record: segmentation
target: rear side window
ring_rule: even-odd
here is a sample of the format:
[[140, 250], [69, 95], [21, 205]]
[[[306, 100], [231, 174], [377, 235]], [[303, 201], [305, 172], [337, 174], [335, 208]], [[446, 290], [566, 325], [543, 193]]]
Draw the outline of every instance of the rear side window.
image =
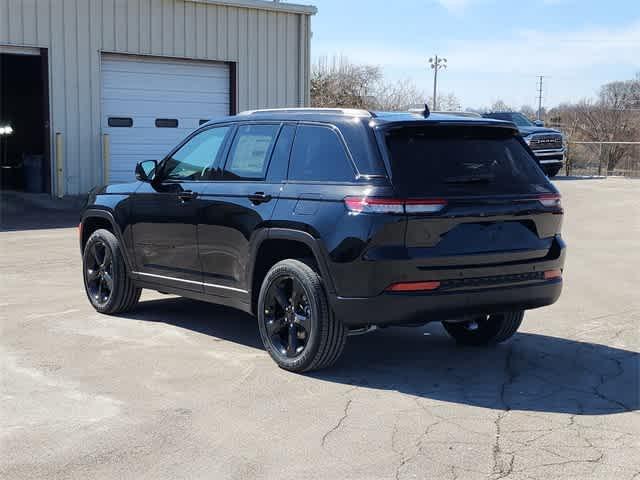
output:
[[397, 190], [407, 197], [443, 195], [479, 195], [553, 193], [553, 188], [532, 157], [510, 130], [487, 127], [429, 126], [425, 127], [406, 127], [392, 130], [386, 133], [386, 142], [391, 162], [393, 183]]
[[274, 125], [244, 125], [239, 127], [230, 151], [224, 174], [224, 179], [229, 180], [240, 180], [263, 179], [267, 170], [269, 158], [279, 130], [281, 125], [272, 124]]
[[311, 125], [299, 125], [296, 134], [292, 149], [288, 180], [307, 181], [328, 181], [343, 182], [354, 181], [355, 173], [342, 141], [334, 130], [328, 127]]

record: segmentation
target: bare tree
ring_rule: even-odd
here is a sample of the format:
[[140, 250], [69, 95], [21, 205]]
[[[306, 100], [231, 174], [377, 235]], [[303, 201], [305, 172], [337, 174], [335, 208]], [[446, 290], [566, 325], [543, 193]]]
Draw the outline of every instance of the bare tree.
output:
[[[438, 110], [441, 111], [453, 112], [462, 111], [462, 107], [460, 101], [455, 94], [450, 92], [451, 93], [441, 94], [438, 97]], [[428, 105], [433, 105], [433, 98], [429, 97]]]
[[340, 107], [395, 111], [404, 110], [417, 105], [424, 105], [426, 95], [416, 87], [414, 83], [409, 80], [402, 80], [388, 83], [383, 80], [381, 68], [378, 66], [353, 64], [345, 57], [340, 56], [329, 60], [325, 57], [319, 59], [312, 67], [311, 80], [311, 105], [315, 107]]
[[527, 117], [532, 120], [536, 119], [537, 114], [533, 107], [529, 105], [522, 105], [520, 108], [520, 113], [521, 113]]
[[[549, 113], [552, 124], [562, 129], [566, 137], [571, 141], [607, 142], [640, 141], [640, 111], [637, 107], [640, 103], [640, 73], [632, 80], [612, 82], [602, 86], [597, 99], [586, 99], [574, 104], [564, 104], [552, 109]], [[595, 146], [598, 159], [598, 173], [602, 174], [605, 169], [608, 173], [612, 173], [620, 161], [631, 155], [633, 147], [629, 145], [611, 144], [602, 144]], [[570, 148], [567, 163], [571, 166], [573, 155]], [[586, 146], [576, 147], [582, 150]]]
[[513, 108], [500, 99], [498, 99], [491, 105], [490, 110], [493, 112], [498, 112], [513, 111]]
[[311, 95], [311, 105], [317, 107], [335, 107], [368, 108], [382, 77], [381, 69], [377, 66], [352, 64], [345, 56], [335, 57], [330, 61], [325, 57], [321, 58], [312, 68], [310, 85]]
[[[638, 112], [633, 108], [640, 97], [640, 81], [637, 77], [633, 80], [612, 82], [602, 86], [597, 101], [585, 100], [576, 105], [575, 114], [580, 118], [577, 122], [577, 131], [585, 140], [603, 142], [613, 142], [633, 139], [637, 140], [640, 135], [640, 124]], [[629, 146], [616, 144], [603, 145], [600, 151], [600, 168], [605, 165], [608, 173], [612, 173], [616, 166], [629, 152]]]
[[426, 98], [424, 92], [419, 90], [414, 83], [409, 80], [403, 80], [392, 83], [379, 82], [376, 88], [374, 106], [375, 109], [390, 111], [399, 111], [406, 110], [412, 107], [424, 104]]

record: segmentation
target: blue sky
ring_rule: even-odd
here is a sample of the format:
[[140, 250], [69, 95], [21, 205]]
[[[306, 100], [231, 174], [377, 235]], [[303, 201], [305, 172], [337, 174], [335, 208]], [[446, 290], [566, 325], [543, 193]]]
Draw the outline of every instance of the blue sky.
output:
[[464, 107], [480, 107], [489, 105], [499, 98], [516, 107], [526, 104], [536, 105], [536, 74], [548, 75], [544, 90], [545, 106], [550, 107], [565, 101], [573, 101], [596, 95], [599, 85], [610, 81], [631, 78], [640, 70], [640, 0], [335, 0], [312, 0], [319, 13], [312, 18], [312, 61], [321, 56], [344, 55], [354, 62], [381, 65], [388, 80], [411, 79], [422, 90], [429, 93], [432, 88], [432, 71], [428, 70], [427, 59], [435, 53], [448, 58], [449, 68], [439, 76], [439, 93], [456, 93]]

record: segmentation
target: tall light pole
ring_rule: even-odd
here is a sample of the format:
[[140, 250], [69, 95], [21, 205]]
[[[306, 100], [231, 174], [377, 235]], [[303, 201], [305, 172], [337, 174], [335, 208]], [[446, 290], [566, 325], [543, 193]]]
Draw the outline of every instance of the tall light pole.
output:
[[429, 58], [430, 67], [434, 70], [433, 95], [433, 105], [432, 107], [435, 112], [437, 109], [437, 80], [438, 70], [445, 68], [447, 68], [447, 59], [436, 56]]
[[543, 79], [546, 77], [543, 75], [541, 75], [537, 78], [539, 78], [538, 87], [538, 101], [537, 120], [539, 121], [541, 120], [542, 112], [543, 90]]

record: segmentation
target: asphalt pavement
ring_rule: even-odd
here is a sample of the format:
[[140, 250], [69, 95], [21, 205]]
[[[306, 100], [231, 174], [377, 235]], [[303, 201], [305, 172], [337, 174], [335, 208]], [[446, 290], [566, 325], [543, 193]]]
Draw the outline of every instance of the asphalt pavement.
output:
[[10, 479], [182, 479], [581, 479], [640, 479], [640, 180], [611, 179], [557, 180], [565, 204], [564, 236], [569, 246], [562, 298], [554, 306], [528, 312], [519, 335], [494, 349], [458, 347], [437, 323], [421, 328], [392, 328], [350, 338], [342, 360], [333, 368], [304, 376], [278, 370], [262, 347], [254, 318], [230, 309], [146, 291], [138, 308], [130, 314], [110, 317], [98, 314], [90, 307], [83, 290], [76, 228], [77, 212], [30, 209], [25, 215], [7, 204], [0, 244], [0, 477]]

